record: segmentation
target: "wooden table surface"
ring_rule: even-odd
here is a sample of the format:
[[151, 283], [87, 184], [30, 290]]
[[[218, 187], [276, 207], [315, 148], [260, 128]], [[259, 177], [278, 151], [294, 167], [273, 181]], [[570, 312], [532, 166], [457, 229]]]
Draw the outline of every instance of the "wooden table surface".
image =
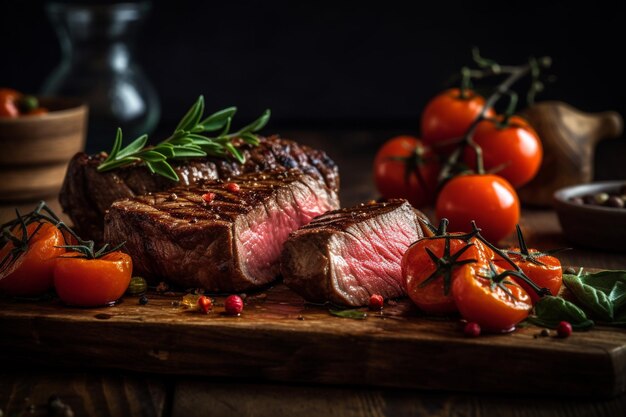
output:
[[[16, 415], [26, 404], [43, 405], [51, 395], [58, 395], [73, 408], [76, 416], [220, 416], [224, 415], [259, 416], [417, 416], [626, 416], [626, 395], [601, 400], [555, 397], [548, 392], [543, 396], [472, 394], [435, 391], [266, 383], [250, 380], [162, 375], [139, 372], [122, 372], [93, 367], [88, 363], [70, 361], [61, 368], [52, 363], [45, 366], [13, 366], [10, 358], [0, 350], [0, 408], [6, 416]], [[341, 202], [346, 206], [376, 197], [371, 181], [371, 164], [374, 148], [395, 132], [336, 131], [319, 133], [287, 132], [283, 135], [324, 149], [339, 163], [342, 177]], [[521, 224], [531, 245], [541, 248], [572, 246], [562, 237], [555, 213], [548, 210], [524, 210]], [[626, 255], [575, 248], [560, 255], [563, 264], [612, 269], [626, 269]], [[502, 369], [502, 378], [515, 378]]]

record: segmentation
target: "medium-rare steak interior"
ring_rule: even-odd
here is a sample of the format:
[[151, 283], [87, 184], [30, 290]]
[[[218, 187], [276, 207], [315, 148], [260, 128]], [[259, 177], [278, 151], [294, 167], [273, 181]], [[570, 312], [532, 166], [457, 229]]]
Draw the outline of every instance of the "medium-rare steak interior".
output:
[[316, 216], [339, 207], [338, 195], [321, 181], [295, 170], [245, 174], [225, 182], [219, 180], [200, 182], [190, 187], [176, 187], [166, 191], [117, 201], [111, 207], [105, 218], [105, 240], [114, 243], [126, 242], [124, 251], [132, 255], [135, 273], [153, 279], [162, 279], [186, 287], [200, 287], [215, 292], [230, 292], [247, 290], [262, 286], [276, 278], [279, 272], [279, 259], [283, 244], [293, 230], [308, 223]]
[[180, 179], [178, 184], [158, 175], [153, 174], [144, 166], [133, 166], [121, 168], [108, 172], [98, 172], [97, 167], [104, 159], [103, 155], [90, 156], [84, 153], [78, 153], [70, 162], [59, 199], [64, 211], [71, 219], [77, 232], [83, 237], [99, 241], [103, 240], [104, 215], [115, 200], [143, 195], [152, 192], [163, 191], [178, 185], [188, 186], [204, 180], [219, 179], [227, 179], [244, 173], [259, 172], [276, 169], [289, 169], [296, 168], [307, 174], [324, 181], [329, 188], [335, 191], [339, 190], [339, 178], [337, 166], [324, 152], [277, 136], [266, 138], [260, 138], [260, 144], [256, 148], [241, 141], [233, 143], [245, 157], [247, 162], [241, 164], [234, 160], [228, 160], [211, 157], [172, 161], [172, 164]]
[[396, 199], [381, 203], [362, 204], [352, 208], [346, 208], [326, 213], [291, 234], [284, 247], [281, 259], [281, 271], [286, 285], [309, 301], [316, 302], [332, 302], [340, 305], [357, 306], [366, 305], [373, 294], [379, 294], [386, 298], [398, 297], [405, 294], [400, 265], [403, 254], [410, 245], [424, 235], [420, 218], [426, 219], [425, 215], [415, 209], [405, 200]]

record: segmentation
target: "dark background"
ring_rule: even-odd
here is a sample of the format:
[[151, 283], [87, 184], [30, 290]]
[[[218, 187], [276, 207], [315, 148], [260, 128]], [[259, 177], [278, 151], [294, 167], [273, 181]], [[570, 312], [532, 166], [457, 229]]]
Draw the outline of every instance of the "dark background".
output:
[[[616, 110], [626, 115], [626, 91], [622, 64], [625, 14], [623, 8], [607, 2], [586, 2], [579, 6], [569, 2], [465, 2], [402, 2], [388, 1], [371, 3], [254, 1], [250, 2], [178, 1], [153, 1], [153, 10], [139, 38], [135, 56], [159, 92], [162, 105], [161, 129], [170, 129], [199, 94], [204, 94], [209, 110], [236, 104], [240, 110], [237, 119], [243, 122], [254, 118], [265, 108], [272, 108], [273, 117], [267, 130], [295, 129], [324, 131], [353, 129], [380, 131], [380, 142], [386, 139], [386, 132], [418, 133], [420, 112], [427, 100], [443, 88], [452, 74], [464, 65], [471, 64], [470, 48], [478, 45], [484, 55], [509, 64], [523, 63], [529, 55], [550, 55], [554, 62], [551, 71], [557, 78], [539, 99], [560, 99], [586, 111]], [[35, 93], [61, 58], [56, 36], [45, 15], [42, 1], [2, 1], [0, 20], [1, 51], [0, 84]], [[598, 178], [625, 178], [626, 140], [622, 139], [601, 143], [598, 150]]]

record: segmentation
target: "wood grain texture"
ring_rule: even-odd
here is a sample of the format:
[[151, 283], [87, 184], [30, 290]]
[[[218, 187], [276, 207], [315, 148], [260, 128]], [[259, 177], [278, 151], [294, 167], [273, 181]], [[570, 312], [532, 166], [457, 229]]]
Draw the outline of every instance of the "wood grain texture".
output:
[[399, 390], [365, 389], [306, 386], [291, 386], [272, 384], [263, 385], [210, 382], [192, 379], [184, 379], [176, 385], [171, 417], [192, 417], [213, 415], [218, 416], [235, 415], [241, 417], [288, 417], [292, 416], [309, 417], [400, 417], [404, 416], [423, 417], [465, 417], [469, 416], [530, 417], [560, 416], [566, 417], [614, 416], [622, 417], [626, 408], [626, 395], [608, 400], [594, 401], [582, 399], [534, 398], [510, 395], [475, 395]]
[[[540, 329], [531, 326], [507, 335], [487, 335], [474, 339], [464, 338], [455, 320], [428, 319], [420, 316], [408, 300], [400, 300], [397, 305], [386, 307], [383, 315], [372, 314], [365, 320], [352, 320], [331, 316], [325, 307], [306, 305], [302, 299], [281, 284], [255, 297], [249, 297], [242, 317], [222, 316], [223, 297], [218, 297], [215, 312], [205, 315], [171, 306], [171, 302], [180, 297], [151, 295], [149, 305], [139, 306], [136, 298], [126, 298], [119, 306], [96, 309], [80, 309], [64, 307], [57, 301], [29, 303], [6, 299], [0, 300], [0, 349], [17, 363], [51, 363], [70, 366], [86, 363], [94, 367], [167, 374], [253, 379], [259, 381], [274, 381], [395, 387], [478, 392], [540, 393], [547, 390], [564, 395], [599, 396], [617, 395], [626, 389], [626, 330], [598, 327], [589, 332], [577, 333], [567, 339], [533, 337]], [[506, 369], [516, 377], [502, 379], [502, 369]]]
[[75, 373], [71, 372], [55, 373], [28, 370], [10, 372], [5, 369], [0, 373], [0, 409], [8, 416], [19, 413], [28, 405], [34, 405], [35, 416], [47, 415], [45, 407], [50, 397], [57, 394], [63, 402], [71, 407], [75, 416], [122, 417], [132, 416], [155, 417], [163, 417], [166, 395], [166, 383], [155, 378], [134, 375], [114, 374]]

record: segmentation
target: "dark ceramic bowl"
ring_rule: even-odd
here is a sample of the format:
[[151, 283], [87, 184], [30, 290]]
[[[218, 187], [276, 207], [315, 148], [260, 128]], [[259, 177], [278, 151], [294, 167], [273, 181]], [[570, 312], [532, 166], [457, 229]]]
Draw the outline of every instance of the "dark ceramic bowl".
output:
[[567, 187], [554, 192], [554, 203], [564, 235], [574, 243], [584, 246], [613, 251], [626, 251], [626, 208], [614, 208], [602, 206], [575, 203], [569, 200], [574, 197], [581, 197], [602, 192], [615, 193], [626, 181], [613, 181], [609, 182], [598, 182]]

